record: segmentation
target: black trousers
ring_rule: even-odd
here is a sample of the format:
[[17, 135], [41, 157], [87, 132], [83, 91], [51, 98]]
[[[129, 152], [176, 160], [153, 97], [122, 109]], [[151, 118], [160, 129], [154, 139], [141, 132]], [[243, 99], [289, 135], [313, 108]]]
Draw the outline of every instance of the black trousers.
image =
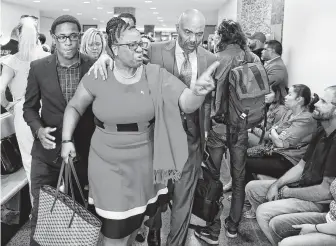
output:
[[247, 159], [246, 166], [246, 181], [248, 182], [254, 179], [253, 174], [252, 176], [253, 173], [258, 174], [260, 174], [270, 176], [275, 178], [279, 178], [284, 175], [287, 171], [293, 167], [293, 164], [288, 160], [279, 154], [273, 152], [272, 156], [268, 156], [255, 158], [248, 157]]
[[[30, 245], [33, 246], [39, 245], [33, 238], [37, 222], [38, 214], [39, 197], [40, 189], [43, 185], [47, 185], [52, 186], [56, 188], [60, 170], [61, 164], [48, 163], [35, 158], [33, 158], [31, 168], [31, 191], [33, 198], [33, 204], [31, 216], [31, 230]], [[82, 190], [87, 183], [87, 165], [85, 168], [85, 165], [81, 166], [81, 163], [76, 163], [75, 166], [76, 172], [79, 178], [79, 180]], [[73, 184], [75, 196], [76, 201], [83, 204], [79, 191], [73, 177]]]

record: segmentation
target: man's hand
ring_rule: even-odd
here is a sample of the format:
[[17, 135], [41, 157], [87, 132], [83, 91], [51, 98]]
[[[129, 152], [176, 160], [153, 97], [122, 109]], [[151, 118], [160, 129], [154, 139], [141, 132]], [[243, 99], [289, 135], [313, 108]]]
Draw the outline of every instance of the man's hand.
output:
[[106, 54], [102, 54], [99, 58], [88, 71], [88, 75], [89, 75], [93, 72], [95, 76], [96, 80], [98, 77], [98, 70], [99, 72], [104, 81], [105, 80], [107, 79], [108, 70], [107, 72], [107, 68], [108, 66], [111, 71], [113, 68], [113, 60], [110, 56]]
[[66, 143], [62, 143], [62, 146], [61, 155], [66, 164], [68, 164], [69, 160], [69, 156], [71, 158], [75, 158], [76, 156], [76, 152], [74, 144], [72, 142], [68, 142]]
[[279, 188], [278, 187], [275, 183], [271, 185], [266, 195], [266, 199], [269, 201], [274, 201], [278, 199], [278, 192]]
[[300, 234], [301, 235], [309, 234], [310, 233], [317, 232], [315, 226], [316, 225], [310, 224], [302, 224], [300, 225], [293, 225], [292, 227], [296, 229], [301, 229]]
[[41, 127], [38, 131], [38, 137], [41, 142], [43, 147], [46, 149], [54, 149], [56, 148], [55, 137], [51, 135], [50, 134], [50, 133], [55, 131], [57, 129], [55, 128], [46, 127], [46, 128]]
[[215, 84], [212, 75], [216, 69], [216, 68], [221, 64], [217, 61], [212, 64], [212, 65], [208, 67], [206, 71], [202, 73], [202, 75], [198, 78], [192, 91], [193, 91], [193, 93], [199, 96], [205, 96], [215, 88]]

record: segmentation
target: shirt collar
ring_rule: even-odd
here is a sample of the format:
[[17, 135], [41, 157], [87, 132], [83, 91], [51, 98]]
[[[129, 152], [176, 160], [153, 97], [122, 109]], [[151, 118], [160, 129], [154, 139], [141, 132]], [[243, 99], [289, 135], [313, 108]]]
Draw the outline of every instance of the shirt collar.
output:
[[[176, 41], [176, 48], [175, 53], [178, 55], [183, 55], [184, 51], [183, 50], [180, 46], [177, 40]], [[192, 55], [196, 55], [196, 50], [193, 51], [193, 52], [189, 54], [189, 56]]]
[[69, 66], [65, 66], [61, 65], [58, 59], [57, 50], [56, 53], [56, 66], [62, 68], [78, 68], [76, 67], [80, 66], [81, 62], [81, 56], [79, 51], [78, 53], [78, 59], [79, 57], [78, 61], [73, 64]]
[[270, 60], [266, 61], [265, 60], [265, 65], [269, 64], [270, 63], [276, 59], [280, 57], [281, 56], [278, 56]]

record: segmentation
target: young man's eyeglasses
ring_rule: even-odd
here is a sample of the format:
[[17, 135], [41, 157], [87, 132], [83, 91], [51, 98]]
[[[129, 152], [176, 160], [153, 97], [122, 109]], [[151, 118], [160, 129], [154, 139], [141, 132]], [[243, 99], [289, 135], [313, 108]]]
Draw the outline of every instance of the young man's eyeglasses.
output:
[[133, 51], [137, 50], [139, 46], [143, 49], [144, 49], [148, 48], [149, 44], [150, 43], [140, 41], [140, 42], [124, 43], [125, 44], [121, 43], [118, 43], [113, 45], [120, 46], [124, 46], [124, 45], [128, 46], [129, 49]]
[[62, 43], [66, 42], [67, 38], [68, 39], [71, 41], [78, 41], [80, 37], [80, 33], [73, 33], [69, 35], [55, 35], [54, 33], [54, 36], [59, 43]]

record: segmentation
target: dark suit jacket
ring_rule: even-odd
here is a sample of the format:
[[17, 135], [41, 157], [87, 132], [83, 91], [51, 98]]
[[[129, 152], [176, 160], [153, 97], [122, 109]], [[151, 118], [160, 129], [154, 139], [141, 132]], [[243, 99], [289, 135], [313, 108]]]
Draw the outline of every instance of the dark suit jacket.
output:
[[[56, 67], [56, 53], [44, 58], [31, 62], [28, 78], [28, 83], [25, 96], [25, 102], [23, 108], [24, 113], [23, 115], [25, 120], [30, 127], [34, 136], [39, 127], [55, 127], [58, 129], [51, 135], [55, 136], [56, 148], [51, 150], [44, 149], [40, 141], [35, 138], [31, 153], [33, 157], [41, 160], [51, 165], [59, 166], [62, 160], [59, 156], [61, 148], [63, 118], [64, 112], [67, 105], [61, 90]], [[74, 139], [77, 152], [82, 160], [87, 163], [87, 159], [89, 151], [90, 142], [94, 127], [92, 109], [90, 106], [80, 120], [74, 134]], [[88, 56], [81, 54], [80, 72], [81, 70], [80, 78], [82, 78], [93, 64], [93, 62]], [[41, 117], [39, 111], [41, 108], [41, 102], [42, 104]], [[57, 163], [53, 162], [59, 157]]]
[[278, 57], [270, 62], [270, 63], [265, 62], [264, 66], [266, 70], [269, 80], [270, 84], [277, 84], [275, 85], [283, 84], [287, 89], [288, 87], [288, 76], [287, 69], [281, 57]]
[[[176, 59], [175, 54], [176, 40], [169, 41], [152, 43], [149, 52], [150, 59], [150, 63], [159, 65], [164, 68], [169, 72], [173, 74], [177, 77], [179, 76], [179, 71], [177, 67]], [[202, 106], [199, 110], [199, 117], [201, 137], [201, 142], [203, 146], [205, 137], [205, 131], [209, 131], [210, 127], [211, 100], [211, 92], [206, 97], [206, 98]], [[211, 64], [217, 60], [216, 56], [208, 51], [201, 47], [197, 47], [197, 67], [198, 65], [197, 77], [199, 77]]]

